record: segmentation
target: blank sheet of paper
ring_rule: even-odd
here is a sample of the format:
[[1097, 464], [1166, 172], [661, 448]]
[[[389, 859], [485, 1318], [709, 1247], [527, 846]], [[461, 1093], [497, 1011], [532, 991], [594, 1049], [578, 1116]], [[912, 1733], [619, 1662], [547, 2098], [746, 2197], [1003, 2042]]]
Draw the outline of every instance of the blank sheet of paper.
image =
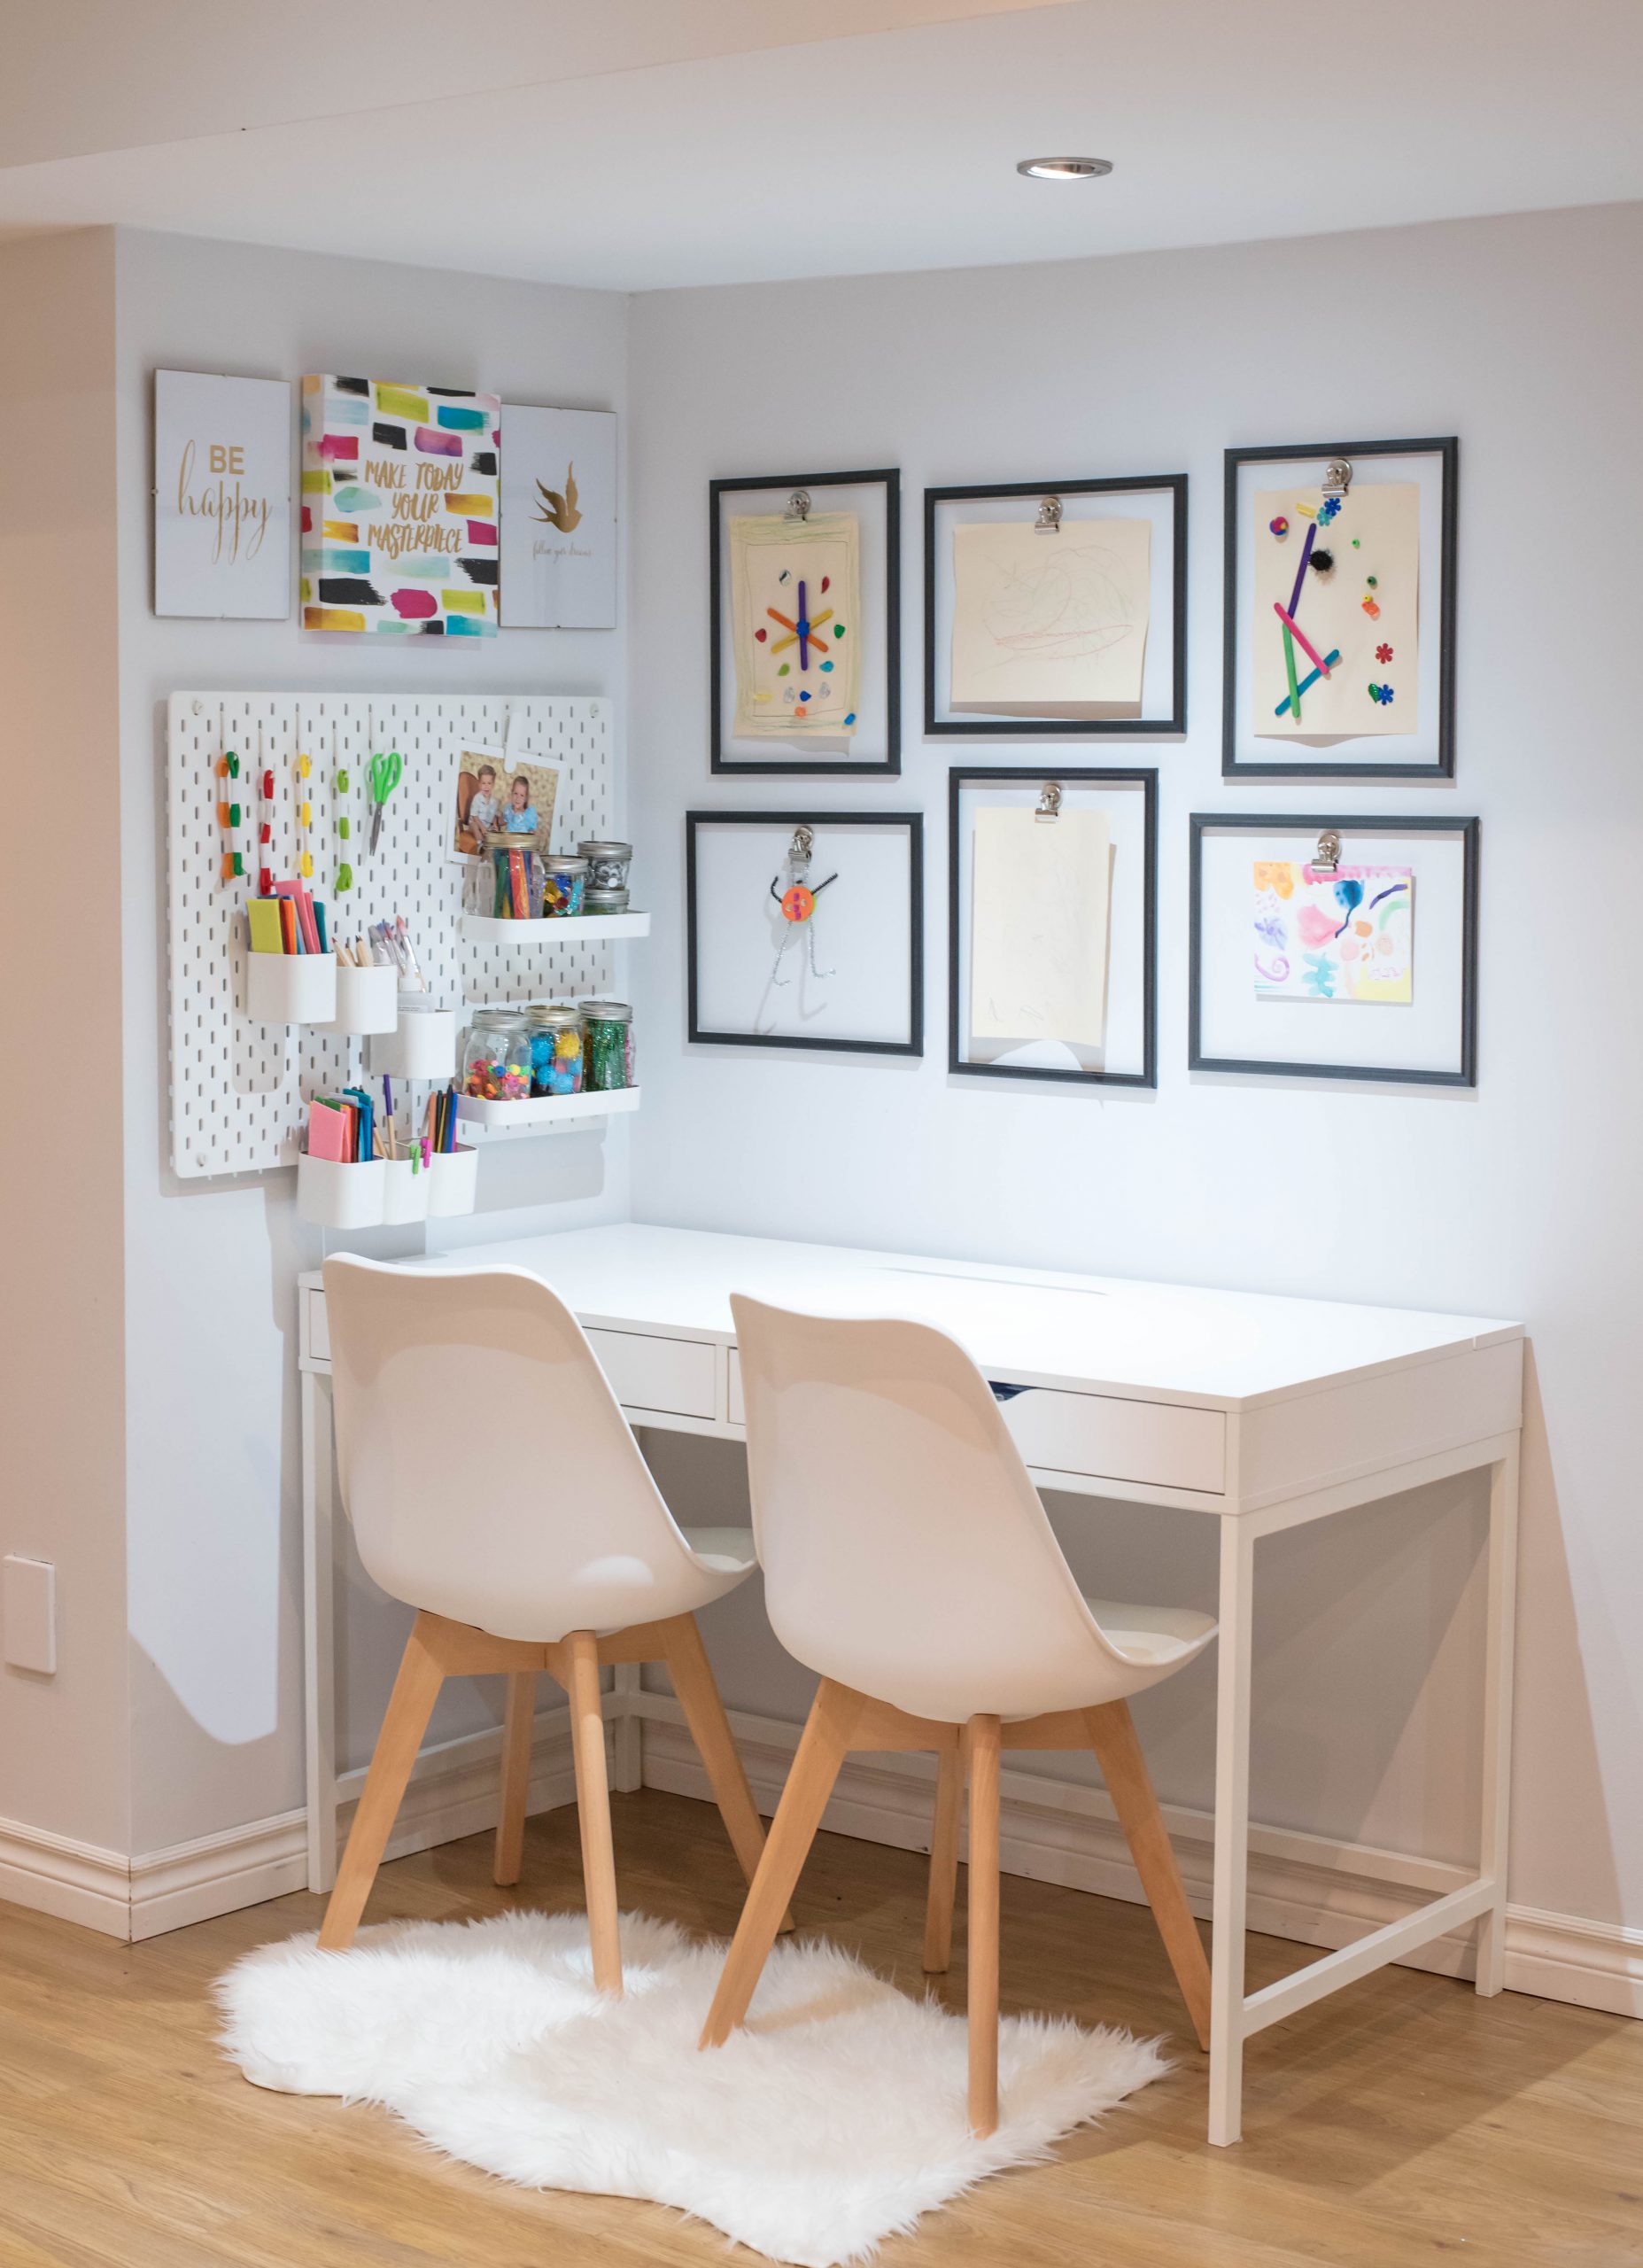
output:
[[973, 1037], [995, 1039], [1054, 1039], [1098, 1048], [1104, 1040], [1111, 830], [1105, 812], [1063, 810], [1054, 819], [1042, 819], [1030, 811], [996, 806], [978, 812], [974, 832], [970, 1024]]

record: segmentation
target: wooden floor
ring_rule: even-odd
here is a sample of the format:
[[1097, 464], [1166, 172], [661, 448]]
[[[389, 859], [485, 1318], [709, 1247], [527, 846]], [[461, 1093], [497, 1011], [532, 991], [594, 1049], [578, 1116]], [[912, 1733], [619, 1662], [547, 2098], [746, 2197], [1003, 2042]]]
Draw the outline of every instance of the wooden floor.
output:
[[[1003, 1889], [1004, 2003], [1175, 2033], [1179, 2068], [1037, 2169], [999, 2176], [882, 2250], [887, 2268], [1378, 2268], [1458, 2259], [1476, 2268], [1635, 2268], [1643, 2259], [1643, 2025], [1510, 1993], [1484, 2003], [1461, 1983], [1388, 1969], [1256, 2040], [1249, 2054], [1244, 2143], [1218, 2153], [1204, 2142], [1205, 2063], [1185, 2039], [1164, 1958], [1144, 1909], [1006, 1876]], [[207, 1984], [241, 1951], [318, 1923], [320, 1900], [301, 1893], [133, 1947], [0, 1906], [0, 2264], [8, 2268], [712, 2268], [756, 2258], [663, 2209], [625, 2201], [524, 2193], [431, 2157], [385, 2113], [256, 2092], [218, 2059]], [[733, 1924], [741, 1886], [712, 1809], [650, 1790], [613, 1799], [623, 1905], [720, 1933]], [[825, 1929], [913, 1991], [921, 1989], [922, 1860], [874, 1845], [823, 1835], [794, 1903], [800, 1929]], [[520, 1888], [499, 1892], [489, 1883], [489, 1838], [476, 1838], [385, 1868], [367, 1918], [475, 1916], [517, 1901], [556, 1909], [581, 1903], [576, 1814], [564, 1809], [531, 1822]], [[1251, 1939], [1251, 1984], [1268, 1981], [1304, 1957], [1282, 1940]], [[946, 1997], [963, 2007], [962, 1930]]]

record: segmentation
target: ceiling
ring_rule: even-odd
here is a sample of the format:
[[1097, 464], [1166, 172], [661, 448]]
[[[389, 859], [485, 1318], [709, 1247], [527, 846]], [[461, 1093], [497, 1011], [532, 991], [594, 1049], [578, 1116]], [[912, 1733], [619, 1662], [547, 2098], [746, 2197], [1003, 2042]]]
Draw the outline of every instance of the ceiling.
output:
[[[107, 222], [620, 290], [1036, 260], [1643, 198], [1643, 8], [1631, 0], [1315, 0], [1283, 6], [1243, 0], [396, 0], [381, 42], [329, 0], [231, 9], [218, 0], [4, 0], [6, 71], [0, 90], [0, 236]], [[1112, 159], [1111, 179], [1077, 186], [1022, 180], [1014, 160], [1051, 150]]]

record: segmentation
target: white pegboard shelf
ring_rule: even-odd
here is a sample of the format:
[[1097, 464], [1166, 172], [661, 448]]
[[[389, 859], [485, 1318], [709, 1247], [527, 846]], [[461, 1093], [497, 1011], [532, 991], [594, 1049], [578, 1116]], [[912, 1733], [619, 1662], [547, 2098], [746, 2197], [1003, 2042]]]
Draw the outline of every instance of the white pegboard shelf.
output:
[[639, 1107], [640, 1090], [637, 1087], [613, 1091], [585, 1091], [576, 1094], [542, 1097], [523, 1101], [494, 1101], [459, 1095], [457, 1108], [459, 1120], [472, 1140], [491, 1140], [549, 1134], [575, 1128], [585, 1130], [606, 1117], [634, 1112]]
[[[510, 936], [481, 945], [461, 935], [462, 865], [446, 855], [457, 753], [464, 747], [504, 748], [510, 756], [558, 771], [554, 832], [561, 842], [609, 837], [617, 830], [613, 758], [614, 703], [605, 696], [357, 695], [182, 691], [170, 697], [167, 728], [171, 1149], [174, 1171], [183, 1179], [294, 1166], [309, 1099], [360, 1080], [362, 1041], [310, 1026], [259, 1023], [248, 1014], [244, 905], [260, 865], [281, 877], [296, 872], [301, 849], [313, 852], [312, 892], [327, 905], [333, 934], [350, 937], [383, 915], [404, 915], [432, 998], [450, 1008], [465, 999], [520, 1003], [543, 997], [609, 997], [614, 983], [612, 949], [589, 922], [560, 921], [542, 944]], [[378, 852], [369, 855], [368, 757], [392, 747], [404, 756], [404, 778], [384, 811]], [[217, 825], [215, 762], [230, 750], [239, 756], [243, 827], [230, 843]], [[242, 851], [245, 876], [223, 882], [221, 861], [229, 847]], [[337, 865], [350, 851], [354, 886], [345, 896], [336, 891]], [[266, 805], [256, 788], [270, 771], [275, 791]], [[311, 804], [311, 827], [298, 828], [298, 802]], [[266, 816], [272, 839], [262, 847], [256, 830]], [[352, 825], [345, 845], [336, 824], [345, 816]]]
[[616, 942], [646, 937], [650, 934], [651, 917], [648, 912], [631, 912], [621, 914], [527, 920], [504, 919], [466, 913], [461, 916], [461, 935], [466, 941], [477, 944], [559, 948], [588, 942]]

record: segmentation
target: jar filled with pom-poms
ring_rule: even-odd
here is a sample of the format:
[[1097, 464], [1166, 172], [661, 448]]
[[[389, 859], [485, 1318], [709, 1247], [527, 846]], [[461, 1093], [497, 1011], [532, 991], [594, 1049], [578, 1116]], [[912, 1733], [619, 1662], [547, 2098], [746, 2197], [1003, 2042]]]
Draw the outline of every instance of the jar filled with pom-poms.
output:
[[464, 1037], [461, 1079], [463, 1092], [470, 1098], [491, 1101], [526, 1100], [531, 1092], [531, 1052], [530, 1029], [525, 1017], [515, 1009], [477, 1010]]
[[531, 1092], [535, 1096], [573, 1094], [582, 1091], [584, 1066], [584, 1043], [580, 1011], [573, 1005], [539, 1004], [530, 1010], [530, 1042], [531, 1059]]

